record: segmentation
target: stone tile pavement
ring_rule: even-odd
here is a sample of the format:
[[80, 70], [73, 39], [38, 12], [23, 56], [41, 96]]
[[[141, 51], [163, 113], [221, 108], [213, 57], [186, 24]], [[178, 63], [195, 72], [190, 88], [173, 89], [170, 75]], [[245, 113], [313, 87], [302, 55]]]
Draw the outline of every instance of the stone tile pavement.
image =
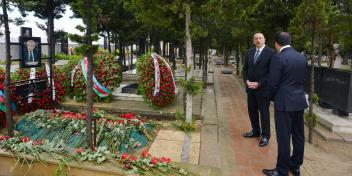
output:
[[[149, 152], [152, 156], [159, 157], [170, 157], [173, 161], [180, 162], [181, 162], [181, 156], [182, 154], [185, 137], [185, 133], [181, 131], [167, 130], [159, 130], [159, 131], [154, 141], [149, 150]], [[200, 139], [200, 134], [199, 132], [195, 132], [190, 134], [189, 158], [189, 162], [187, 163], [194, 164], [198, 164], [199, 162]]]
[[214, 70], [214, 84], [216, 97], [218, 117], [219, 119], [219, 143], [221, 159], [221, 169], [222, 175], [235, 176], [262, 176], [262, 168], [271, 168], [275, 167], [276, 159], [276, 150], [277, 146], [276, 141], [275, 134], [272, 135], [269, 146], [263, 148], [258, 146], [259, 139], [246, 139], [242, 137], [243, 133], [251, 130], [247, 110], [246, 96], [244, 92], [243, 86], [241, 86], [239, 81], [232, 75], [221, 74], [221, 66], [216, 66]]

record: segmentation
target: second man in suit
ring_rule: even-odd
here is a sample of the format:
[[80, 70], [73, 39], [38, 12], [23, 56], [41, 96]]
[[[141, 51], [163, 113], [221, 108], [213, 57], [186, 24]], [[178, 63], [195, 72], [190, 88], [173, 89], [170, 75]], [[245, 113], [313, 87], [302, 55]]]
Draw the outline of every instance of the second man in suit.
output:
[[[304, 109], [308, 107], [306, 102], [304, 85], [307, 71], [307, 59], [290, 46], [292, 40], [288, 32], [280, 32], [275, 34], [275, 47], [278, 52], [272, 59], [268, 84], [271, 94], [274, 98], [275, 120], [276, 133], [278, 146], [278, 150], [277, 163], [275, 169], [264, 169], [263, 173], [269, 176], [288, 176], [289, 169], [295, 176], [300, 176], [300, 166], [302, 165], [304, 156]], [[292, 155], [290, 144], [292, 139], [292, 144], [293, 148]]]
[[269, 141], [270, 135], [270, 118], [269, 107], [270, 103], [269, 92], [267, 85], [270, 65], [271, 59], [274, 54], [275, 53], [273, 49], [265, 45], [265, 39], [263, 33], [256, 33], [253, 38], [254, 47], [248, 50], [244, 60], [243, 73], [243, 77], [246, 87], [248, 110], [248, 112], [252, 128], [252, 130], [242, 135], [247, 138], [258, 137], [262, 136], [258, 145], [262, 147], [267, 145]]

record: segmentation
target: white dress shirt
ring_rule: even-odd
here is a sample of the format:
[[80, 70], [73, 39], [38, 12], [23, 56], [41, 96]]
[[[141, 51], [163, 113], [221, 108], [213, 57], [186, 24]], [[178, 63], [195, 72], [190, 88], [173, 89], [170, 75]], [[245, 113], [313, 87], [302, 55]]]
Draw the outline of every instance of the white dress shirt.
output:
[[279, 52], [280, 52], [284, 49], [292, 46], [289, 45], [286, 45], [282, 47]]

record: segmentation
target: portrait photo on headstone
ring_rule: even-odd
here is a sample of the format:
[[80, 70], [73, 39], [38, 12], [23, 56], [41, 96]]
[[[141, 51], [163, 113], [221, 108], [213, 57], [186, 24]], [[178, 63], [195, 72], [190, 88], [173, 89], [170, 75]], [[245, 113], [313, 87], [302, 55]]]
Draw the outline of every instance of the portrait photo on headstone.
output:
[[32, 37], [32, 28], [24, 27], [19, 28], [21, 29], [21, 36], [26, 37]]
[[20, 44], [20, 67], [23, 68], [40, 67], [41, 65], [41, 38], [39, 37], [21, 37], [19, 38]]

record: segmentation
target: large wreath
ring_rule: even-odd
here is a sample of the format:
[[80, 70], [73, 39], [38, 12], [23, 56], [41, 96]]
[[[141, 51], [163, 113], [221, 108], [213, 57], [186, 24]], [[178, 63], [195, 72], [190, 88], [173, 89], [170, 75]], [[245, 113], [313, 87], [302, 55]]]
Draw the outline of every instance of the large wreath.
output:
[[[106, 88], [111, 91], [119, 86], [121, 81], [120, 71], [120, 67], [114, 58], [114, 56], [110, 54], [105, 50], [99, 50], [93, 57], [93, 72], [96, 79], [100, 84]], [[66, 89], [74, 88], [71, 91], [76, 100], [80, 102], [86, 100], [86, 80], [83, 75], [81, 62], [79, 61], [82, 59], [77, 59], [69, 62], [65, 69]], [[106, 97], [100, 97], [93, 93], [94, 99], [98, 101], [111, 101], [111, 97], [112, 97], [111, 93]], [[67, 92], [70, 93], [70, 91]]]
[[171, 69], [167, 62], [161, 57], [153, 53], [153, 54], [148, 53], [139, 58], [137, 64], [137, 73], [140, 77], [139, 82], [138, 93], [142, 95], [144, 99], [144, 101], [153, 106], [157, 108], [163, 107], [168, 105], [172, 103], [175, 99], [175, 92], [176, 87]]

